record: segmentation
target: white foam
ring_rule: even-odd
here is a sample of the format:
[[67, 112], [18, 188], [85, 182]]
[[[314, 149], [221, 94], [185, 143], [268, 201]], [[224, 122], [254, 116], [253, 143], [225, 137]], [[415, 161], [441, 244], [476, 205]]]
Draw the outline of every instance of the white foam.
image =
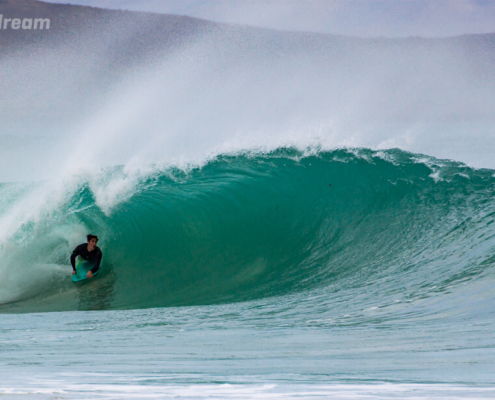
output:
[[[495, 388], [487, 387], [440, 384], [407, 384], [387, 383], [365, 384], [281, 384], [277, 383], [251, 384], [227, 384], [162, 385], [148, 384], [146, 378], [137, 378], [127, 379], [117, 384], [95, 384], [70, 382], [66, 376], [65, 380], [41, 380], [34, 384], [31, 379], [27, 379], [26, 385], [21, 388], [10, 385], [6, 386], [0, 384], [0, 395], [46, 395], [51, 396], [60, 395], [67, 399], [81, 399], [91, 398], [95, 399], [136, 398], [155, 399], [159, 398], [218, 399], [321, 399], [325, 398], [338, 400], [343, 399], [394, 399], [398, 398], [407, 399], [440, 399], [451, 400], [488, 398], [495, 395]], [[92, 379], [87, 375], [88, 380]]]

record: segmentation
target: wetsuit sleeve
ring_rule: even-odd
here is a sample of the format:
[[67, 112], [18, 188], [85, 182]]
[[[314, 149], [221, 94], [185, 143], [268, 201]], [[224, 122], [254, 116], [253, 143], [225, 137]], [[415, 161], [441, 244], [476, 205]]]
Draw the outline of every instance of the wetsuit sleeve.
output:
[[98, 249], [98, 253], [95, 256], [95, 264], [93, 268], [92, 267], [91, 271], [94, 275], [99, 269], [102, 257], [102, 253], [101, 250]]
[[75, 265], [75, 260], [77, 256], [77, 255], [81, 254], [79, 252], [79, 246], [77, 246], [72, 253], [70, 259], [72, 267], [74, 271], [76, 270]]

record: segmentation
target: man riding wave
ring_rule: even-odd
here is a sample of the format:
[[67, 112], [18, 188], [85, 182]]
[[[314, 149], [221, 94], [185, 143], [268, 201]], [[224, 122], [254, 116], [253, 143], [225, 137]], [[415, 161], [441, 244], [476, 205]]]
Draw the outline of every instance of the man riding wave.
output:
[[87, 278], [93, 278], [94, 274], [98, 272], [100, 265], [102, 257], [102, 253], [99, 247], [96, 246], [98, 241], [98, 237], [89, 233], [87, 236], [87, 243], [83, 243], [77, 246], [72, 253], [70, 258], [71, 264], [73, 269], [72, 274], [76, 274], [75, 260], [78, 255], [83, 259], [90, 262], [94, 264], [94, 267], [86, 274]]

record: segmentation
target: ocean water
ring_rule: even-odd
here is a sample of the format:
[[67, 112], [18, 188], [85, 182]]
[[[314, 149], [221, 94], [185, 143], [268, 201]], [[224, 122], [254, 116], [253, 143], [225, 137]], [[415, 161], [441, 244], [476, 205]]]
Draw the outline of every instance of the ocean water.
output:
[[[493, 34], [437, 39], [366, 39], [268, 30], [179, 19], [115, 12], [114, 17], [72, 27], [56, 41], [43, 40], [1, 53], [0, 62], [0, 363], [0, 399], [165, 399], [169, 398], [228, 399], [466, 399], [495, 398], [495, 66]], [[99, 236], [104, 259], [97, 278], [74, 284], [71, 280], [70, 253], [90, 232]], [[67, 16], [85, 22], [67, 9]]]
[[[271, 151], [245, 151], [215, 155], [200, 165], [183, 168], [159, 165], [131, 170], [125, 166], [104, 168], [92, 173], [68, 174], [64, 179], [0, 184], [0, 394], [1, 398], [75, 399], [156, 398], [333, 398], [337, 399], [426, 398], [452, 399], [495, 398], [495, 203], [495, 171], [396, 149], [339, 148], [328, 151], [317, 146], [300, 149], [284, 146]], [[69, 254], [88, 232], [98, 233], [104, 257], [99, 277], [75, 285], [70, 280]]]

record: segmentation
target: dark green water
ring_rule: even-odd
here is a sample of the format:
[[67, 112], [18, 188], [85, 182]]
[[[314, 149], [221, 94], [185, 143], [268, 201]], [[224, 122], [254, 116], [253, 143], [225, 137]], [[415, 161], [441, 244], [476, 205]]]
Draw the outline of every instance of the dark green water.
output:
[[[466, 282], [481, 282], [494, 277], [495, 237], [493, 232], [495, 179], [491, 170], [473, 170], [463, 165], [393, 150], [384, 152], [339, 150], [305, 155], [295, 150], [281, 149], [276, 152], [219, 157], [203, 166], [186, 172], [172, 169], [156, 172], [137, 182], [131, 195], [114, 202], [110, 211], [103, 212], [89, 184], [81, 184], [71, 197], [35, 222], [25, 224], [9, 242], [10, 250], [6, 268], [33, 275], [40, 264], [61, 266], [44, 277], [31, 292], [21, 293], [1, 306], [2, 312], [17, 312], [139, 308], [228, 303], [292, 294], [298, 296], [316, 290], [324, 290], [337, 307], [349, 308], [359, 303], [373, 303], [373, 298], [401, 300], [445, 296]], [[69, 272], [68, 259], [73, 244], [61, 233], [81, 228], [99, 235], [104, 256], [100, 278], [74, 286], [62, 268]], [[123, 172], [118, 169], [106, 172], [108, 181]], [[20, 260], [29, 265], [15, 265]]]

